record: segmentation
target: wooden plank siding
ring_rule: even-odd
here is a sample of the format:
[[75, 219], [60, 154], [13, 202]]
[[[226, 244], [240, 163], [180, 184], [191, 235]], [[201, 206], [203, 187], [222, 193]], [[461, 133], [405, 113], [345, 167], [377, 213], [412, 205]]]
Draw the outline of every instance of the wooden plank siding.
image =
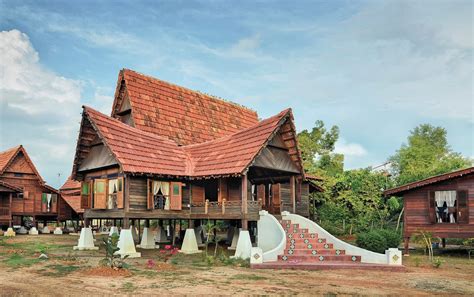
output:
[[[405, 211], [404, 224], [404, 237], [409, 237], [413, 234], [421, 230], [433, 233], [434, 236], [445, 238], [467, 238], [474, 237], [474, 175], [468, 175], [418, 188], [408, 191], [403, 195]], [[454, 190], [459, 191], [463, 190], [467, 191], [469, 219], [467, 224], [451, 223], [432, 223], [430, 218], [429, 193], [435, 191], [447, 191]]]

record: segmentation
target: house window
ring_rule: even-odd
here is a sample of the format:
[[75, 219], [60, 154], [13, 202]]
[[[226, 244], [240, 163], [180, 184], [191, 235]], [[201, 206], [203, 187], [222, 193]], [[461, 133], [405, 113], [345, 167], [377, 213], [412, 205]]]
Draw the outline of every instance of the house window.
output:
[[53, 203], [56, 204], [57, 202], [57, 194], [46, 193], [42, 193], [42, 212], [52, 212], [53, 204]]
[[14, 176], [17, 177], [23, 177], [23, 173], [14, 173]]
[[[170, 184], [169, 182], [157, 181], [152, 181], [152, 188], [151, 188], [153, 199], [153, 209], [160, 209], [169, 210], [170, 208]], [[174, 186], [173, 189], [173, 193], [174, 193], [176, 189]], [[178, 189], [177, 188], [179, 194], [179, 187]]]
[[435, 208], [436, 222], [439, 223], [456, 223], [458, 219], [457, 202], [457, 191], [434, 191]]

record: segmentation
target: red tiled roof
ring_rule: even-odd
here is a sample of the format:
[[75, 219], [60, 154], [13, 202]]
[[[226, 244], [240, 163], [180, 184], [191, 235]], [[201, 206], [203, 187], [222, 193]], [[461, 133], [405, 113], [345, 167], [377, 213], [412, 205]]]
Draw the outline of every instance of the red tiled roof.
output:
[[125, 173], [151, 174], [175, 176], [198, 177], [217, 175], [239, 175], [245, 172], [255, 158], [278, 129], [286, 120], [291, 119], [291, 110], [287, 109], [272, 117], [262, 121], [246, 129], [225, 137], [204, 143], [186, 146], [179, 146], [170, 140], [129, 126], [116, 119], [111, 118], [89, 107], [84, 107], [84, 116], [88, 118], [94, 128], [115, 157]]
[[78, 181], [72, 180], [70, 176], [62, 186], [61, 185], [60, 192], [61, 196], [72, 209], [77, 213], [83, 213], [84, 211], [85, 210], [81, 208], [81, 198], [80, 193], [81, 183]]
[[421, 187], [431, 184], [436, 183], [454, 178], [464, 176], [462, 175], [474, 174], [474, 167], [471, 167], [447, 173], [431, 177], [418, 181], [410, 183], [394, 188], [384, 191], [384, 195], [387, 196], [391, 195], [398, 194]]
[[200, 144], [183, 147], [186, 152], [191, 156], [193, 167], [193, 177], [203, 176], [241, 174], [250, 164], [264, 146], [271, 136], [290, 114], [291, 110], [287, 109], [274, 116], [262, 121], [251, 127], [228, 136], [212, 141]]
[[311, 180], [321, 181], [324, 179], [322, 178], [321, 177], [309, 174], [306, 173], [305, 176], [306, 179]]
[[23, 192], [23, 189], [20, 188], [16, 186], [10, 184], [6, 182], [0, 180], [0, 186], [3, 186], [17, 192]]
[[113, 118], [118, 110], [118, 99], [120, 87], [123, 79], [132, 110], [132, 116], [135, 127], [141, 130], [167, 137], [180, 145], [186, 145], [200, 143], [212, 140], [235, 133], [258, 123], [258, 116], [256, 112], [242, 106], [206, 95], [151, 77], [124, 68], [120, 73], [112, 112]]
[[107, 116], [89, 107], [84, 107], [84, 112], [100, 136], [111, 151], [125, 172], [148, 173], [152, 174], [181, 176], [186, 175], [186, 156], [183, 151], [171, 140], [129, 126], [116, 119]]
[[80, 190], [81, 184], [81, 182], [71, 179], [70, 175], [67, 180], [65, 182], [61, 187], [60, 190], [61, 192], [67, 190]]
[[28, 155], [26, 151], [22, 145], [21, 145], [14, 147], [2, 152], [0, 152], [0, 174], [3, 174], [4, 172], [18, 154], [20, 152], [22, 152], [27, 162], [28, 162], [36, 176], [37, 176], [41, 183], [44, 184], [44, 181], [31, 160]]

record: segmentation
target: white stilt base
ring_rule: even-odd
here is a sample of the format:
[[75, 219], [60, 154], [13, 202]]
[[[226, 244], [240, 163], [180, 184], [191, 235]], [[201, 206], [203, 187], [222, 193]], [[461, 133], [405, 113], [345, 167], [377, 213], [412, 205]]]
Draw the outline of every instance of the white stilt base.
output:
[[155, 236], [154, 241], [158, 243], [167, 243], [168, 241], [165, 229], [163, 227], [159, 226], [157, 228], [157, 232]]
[[39, 233], [37, 229], [35, 228], [37, 227], [33, 227], [29, 230], [28, 234], [31, 235], [38, 235]]
[[141, 241], [139, 245], [137, 245], [137, 248], [148, 249], [152, 249], [159, 248], [159, 246], [155, 244], [153, 233], [150, 228], [146, 227], [145, 227], [143, 231], [142, 237]]
[[241, 230], [239, 233], [239, 238], [237, 244], [236, 251], [234, 257], [235, 258], [247, 259], [250, 258], [251, 254], [252, 245], [250, 237], [249, 231], [245, 230]]
[[8, 228], [6, 232], [4, 234], [5, 237], [14, 237], [16, 234], [14, 230], [12, 229], [14, 228], [9, 227], [11, 228]]
[[92, 233], [92, 229], [89, 227], [87, 228], [83, 228], [81, 229], [81, 233], [78, 241], [78, 245], [73, 248], [75, 250], [97, 250], [100, 248], [95, 246], [94, 247], [94, 242]]
[[180, 252], [186, 254], [193, 254], [203, 252], [198, 249], [198, 247], [196, 239], [196, 235], [194, 229], [186, 229], [186, 230], [182, 246]]
[[53, 233], [53, 234], [58, 235], [62, 235], [63, 233], [62, 229], [60, 227], [56, 227]]
[[118, 254], [122, 256], [123, 257], [127, 256], [130, 258], [136, 258], [141, 257], [141, 253], [137, 252], [136, 253], [135, 244], [133, 238], [132, 232], [133, 226], [132, 229], [122, 229], [120, 233], [120, 236], [118, 244], [119, 251], [115, 253]]
[[51, 231], [50, 230], [48, 226], [45, 226], [42, 230], [42, 234], [50, 234]]
[[228, 247], [228, 250], [236, 250], [237, 245], [239, 237], [239, 234], [241, 230], [241, 228], [234, 227], [232, 242], [230, 247]]
[[19, 234], [24, 234], [22, 235], [27, 234], [28, 234], [28, 230], [23, 226], [21, 226], [19, 230], [16, 232]]
[[110, 230], [108, 235], [111, 236], [115, 233], [115, 234], [119, 235], [118, 227], [114, 226], [113, 225], [110, 229]]

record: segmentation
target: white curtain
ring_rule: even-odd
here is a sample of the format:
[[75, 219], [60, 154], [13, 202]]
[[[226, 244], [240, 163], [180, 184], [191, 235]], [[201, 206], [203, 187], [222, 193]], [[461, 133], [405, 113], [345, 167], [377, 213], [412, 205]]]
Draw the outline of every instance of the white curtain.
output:
[[46, 193], [47, 201], [47, 210], [49, 213], [51, 206], [52, 194], [48, 193], [47, 195]]
[[112, 198], [111, 194], [117, 193], [118, 180], [116, 179], [112, 179], [108, 181], [108, 191], [107, 208], [110, 209], [114, 209], [114, 201]]
[[170, 183], [168, 182], [162, 182], [161, 190], [163, 194], [164, 195], [166, 200], [165, 199], [165, 204], [164, 208], [165, 210], [169, 210], [170, 208], [170, 199], [169, 195], [170, 189]]
[[[435, 200], [438, 207], [442, 207], [446, 201], [447, 208], [456, 206], [455, 205], [456, 197], [456, 191], [436, 191], [435, 194]], [[450, 213], [450, 223], [455, 223], [454, 213]], [[438, 223], [439, 222], [441, 222], [441, 218], [438, 217]], [[447, 209], [446, 212], [448, 211]], [[437, 215], [438, 216], [438, 212]]]

